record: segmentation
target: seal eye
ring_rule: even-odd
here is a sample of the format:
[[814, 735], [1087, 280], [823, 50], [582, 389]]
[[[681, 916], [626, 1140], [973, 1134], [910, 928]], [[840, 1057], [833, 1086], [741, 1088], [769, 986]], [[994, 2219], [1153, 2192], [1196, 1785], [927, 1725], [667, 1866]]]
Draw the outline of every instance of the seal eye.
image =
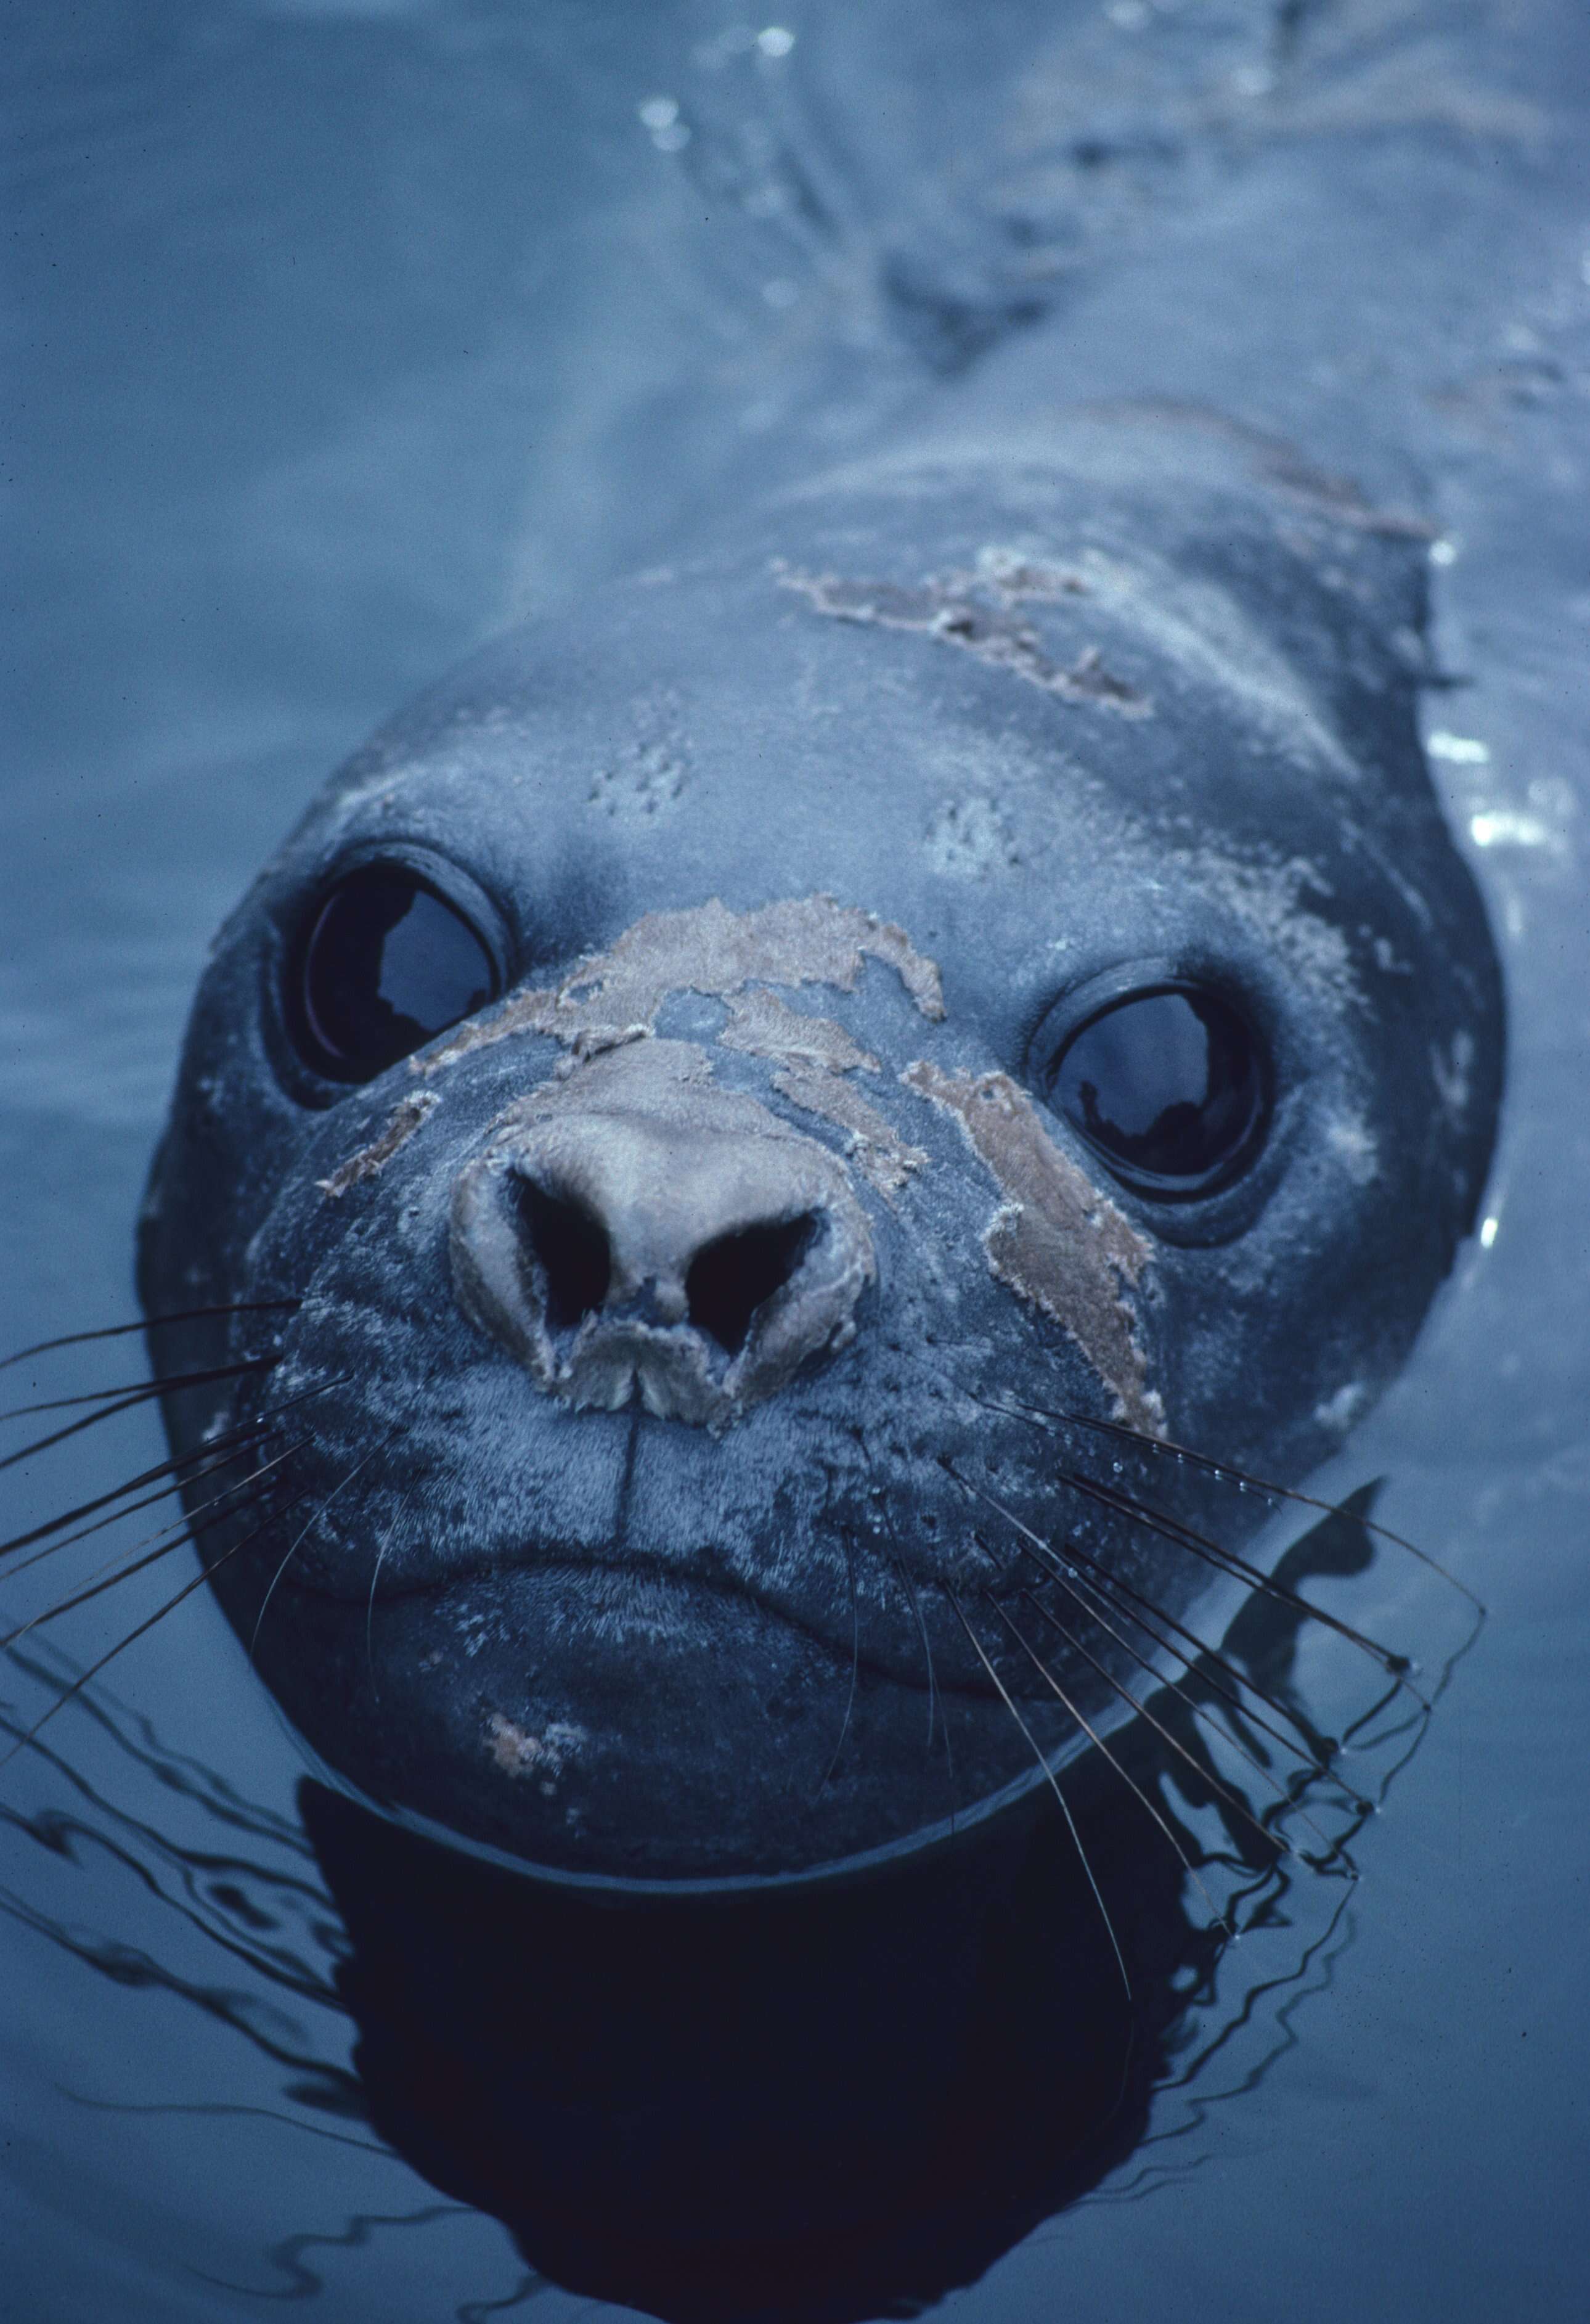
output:
[[1129, 995], [1100, 1010], [1069, 1037], [1042, 1076], [1050, 1102], [1100, 1155], [1116, 1176], [1134, 1192], [1162, 1201], [1190, 1200], [1213, 1192], [1241, 1173], [1260, 1149], [1270, 1114], [1268, 1062], [1256, 1034], [1227, 1001], [1207, 990], [1166, 986]]
[[348, 1084], [367, 1082], [432, 1038], [496, 998], [501, 987], [498, 969], [482, 937], [462, 913], [413, 869], [391, 862], [368, 864], [352, 872], [322, 897], [308, 916], [290, 967], [285, 995], [290, 1029], [305, 1059], [325, 1077]]

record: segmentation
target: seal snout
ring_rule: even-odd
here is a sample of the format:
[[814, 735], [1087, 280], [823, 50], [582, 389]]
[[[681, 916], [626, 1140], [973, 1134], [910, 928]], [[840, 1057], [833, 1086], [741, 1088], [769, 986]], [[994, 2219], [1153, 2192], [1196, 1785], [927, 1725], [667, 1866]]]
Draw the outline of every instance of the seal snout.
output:
[[499, 1121], [484, 1153], [463, 1171], [455, 1192], [451, 1241], [455, 1285], [464, 1311], [523, 1363], [542, 1388], [575, 1406], [619, 1409], [635, 1395], [654, 1416], [717, 1427], [783, 1386], [801, 1365], [850, 1340], [859, 1293], [876, 1270], [869, 1229], [839, 1158], [752, 1100], [706, 1082], [682, 1045], [647, 1043], [594, 1062], [565, 1083], [544, 1087]]

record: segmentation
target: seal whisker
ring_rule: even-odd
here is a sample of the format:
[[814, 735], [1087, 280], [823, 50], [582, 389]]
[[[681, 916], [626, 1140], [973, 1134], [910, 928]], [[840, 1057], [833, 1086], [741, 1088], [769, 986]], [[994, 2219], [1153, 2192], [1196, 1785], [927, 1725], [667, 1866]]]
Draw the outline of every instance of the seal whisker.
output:
[[[174, 1484], [76, 1533], [67, 1535], [47, 1545], [6, 1570], [8, 1581], [55, 1555], [60, 1552], [181, 1490], [180, 1484]], [[193, 1509], [166, 1523], [126, 1549], [117, 1549], [108, 1563], [170, 1533], [181, 1533], [193, 1520], [227, 1498], [245, 1489], [281, 1456], [273, 1456], [272, 1461], [237, 1479]], [[199, 1471], [187, 1481], [191, 1485], [216, 1473], [248, 1451], [262, 1449], [275, 1432], [266, 1432], [250, 1446], [220, 1460], [208, 1471]], [[295, 1441], [290, 1450], [299, 1449], [310, 1440], [307, 1436]]]
[[[212, 1516], [203, 1526], [186, 1520], [161, 1530], [173, 1537], [161, 1542], [158, 1536], [151, 1537], [160, 1545], [149, 1549], [138, 1544], [129, 1562], [113, 1561], [115, 1570], [103, 1572], [70, 1595], [32, 1617], [0, 1638], [0, 1651], [11, 1647], [33, 1630], [119, 1586], [191, 1541], [195, 1543], [219, 1525], [247, 1514], [263, 1505], [269, 1495], [262, 1489], [251, 1498]], [[255, 1479], [289, 1458], [308, 1440], [303, 1439], [254, 1472]], [[228, 1496], [217, 1495], [216, 1501]]]
[[[169, 1381], [150, 1382], [130, 1392], [115, 1391], [121, 1399], [70, 1423], [0, 1459], [0, 1471], [6, 1470], [102, 1422], [165, 1395], [169, 1389], [189, 1388], [272, 1369], [280, 1360], [274, 1357], [253, 1360]], [[0, 1419], [19, 1416], [15, 1415], [0, 1415]]]
[[[1156, 1508], [1120, 1488], [1108, 1486], [1065, 1468], [1056, 1471], [1060, 1481], [1144, 1526], [1175, 1545], [1187, 1549], [1229, 1577], [1241, 1580], [1250, 1588], [1291, 1606], [1293, 1610], [1330, 1628], [1377, 1663], [1428, 1713], [1432, 1705], [1408, 1675], [1412, 1666], [1409, 1659], [1293, 1591], [1232, 1551], [1168, 1511]], [[967, 1391], [985, 1409], [1024, 1420], [1051, 1435], [1058, 1435], [1061, 1430], [1052, 1424], [1068, 1421], [1072, 1416], [1024, 1404], [994, 1402]], [[1277, 1493], [1360, 1525], [1371, 1533], [1385, 1533], [1356, 1512], [1276, 1487]], [[1279, 1714], [1296, 1723], [1296, 1714], [1258, 1689], [1245, 1674], [1240, 1681]], [[1098, 1424], [1145, 1444], [1174, 1452], [1181, 1448], [1163, 1444], [1114, 1424]], [[1442, 1569], [1399, 1536], [1386, 1536], [1441, 1572]], [[1206, 1456], [1187, 1454], [1189, 1461], [1218, 1472], [1219, 1464], [1209, 1462]], [[1454, 1581], [1454, 1586], [1468, 1597], [1483, 1618], [1484, 1604]], [[1201, 1655], [1213, 1655], [1213, 1650], [1196, 1639]], [[1155, 1612], [1169, 1624], [1173, 1618], [1156, 1607]], [[1256, 1491], [1267, 1489], [1255, 1483]]]
[[159, 1382], [145, 1380], [124, 1383], [113, 1388], [86, 1392], [18, 1406], [0, 1413], [0, 1425], [36, 1415], [120, 1399], [140, 1400], [152, 1393], [171, 1393], [257, 1369], [269, 1369], [280, 1360], [279, 1357], [243, 1360], [231, 1366], [183, 1374], [163, 1376]]
[[380, 1697], [374, 1672], [372, 1631], [373, 1624], [373, 1611], [380, 1571], [389, 1550], [396, 1524], [386, 1527], [372, 1570], [366, 1608], [366, 1652], [372, 1701], [378, 1703]]
[[[1066, 1555], [1091, 1572], [1123, 1616], [1190, 1671], [1197, 1671], [1239, 1718], [1302, 1761], [1312, 1775], [1324, 1777], [1336, 1747], [1334, 1738], [1319, 1737], [1300, 1717], [1294, 1707], [1277, 1699], [1202, 1637], [1067, 1538]], [[962, 1392], [985, 1410], [1019, 1420], [1048, 1437], [1059, 1432], [1038, 1416], [1041, 1408], [992, 1401], [969, 1388]], [[1302, 1738], [1300, 1743], [1255, 1710], [1244, 1696], [1251, 1696]], [[941, 1456], [940, 1463], [964, 1491], [972, 1490], [948, 1456]], [[1180, 1637], [1192, 1651], [1190, 1655], [1173, 1641]], [[1175, 1637], [1166, 1637], [1158, 1626], [1162, 1623]]]
[[233, 1559], [308, 1495], [307, 1488], [216, 1560], [214, 1566], [203, 1567], [189, 1582], [86, 1669], [5, 1752], [0, 1755], [0, 1769], [4, 1769], [17, 1754], [35, 1739], [41, 1729], [114, 1659], [210, 1581], [215, 1572]]
[[1071, 1812], [1054, 1771], [1031, 1731], [973, 1628], [956, 1593], [946, 1583], [944, 1592], [979, 1659], [1008, 1712], [1031, 1749], [1059, 1804], [1108, 1937], [1128, 2001], [1133, 1998], [1133, 1990], [1122, 1949]]
[[[1259, 1731], [1296, 1759], [1311, 1778], [1328, 1780], [1339, 1745], [1335, 1738], [1319, 1736], [1297, 1709], [1268, 1692], [1228, 1657], [1067, 1539], [1064, 1554], [1092, 1578], [1088, 1584], [1191, 1675], [1200, 1678], [1227, 1705], [1234, 1720]], [[1256, 1701], [1295, 1730], [1289, 1732], [1253, 1707]]]
[[[1208, 1758], [1201, 1760], [1167, 1728], [1144, 1702], [1136, 1697], [1051, 1609], [1044, 1607], [1034, 1591], [1025, 1589], [1020, 1595], [1040, 1618], [1054, 1628], [1064, 1642], [1083, 1656], [1112, 1688], [1237, 1816], [1246, 1822], [1270, 1848], [1295, 1858], [1299, 1853], [1287, 1839], [1263, 1821], [1248, 1802], [1220, 1775]], [[1195, 1708], [1179, 1688], [1172, 1687], [1192, 1711]], [[1084, 1612], [1091, 1612], [1083, 1600], [1077, 1599]], [[1275, 1788], [1283, 1799], [1288, 1797], [1278, 1784]], [[1144, 1665], [1153, 1676], [1152, 1665]]]
[[1122, 1423], [1104, 1420], [1071, 1412], [1057, 1412], [1047, 1416], [1126, 1441], [1163, 1457], [1170, 1456], [1218, 1479], [1234, 1483], [1238, 1489], [1310, 1508], [1326, 1515], [1350, 1519], [1368, 1534], [1400, 1549], [1427, 1567], [1484, 1613], [1484, 1601], [1448, 1568], [1412, 1541], [1366, 1516], [1307, 1492], [1256, 1476], [1169, 1439], [1151, 1437]]
[[[212, 1519], [207, 1526], [190, 1529], [125, 1563], [117, 1563], [115, 1568], [0, 1637], [0, 1650], [6, 1650], [47, 1623], [89, 1602], [139, 1574], [225, 1520], [224, 1517]], [[225, 1516], [244, 1515], [262, 1505], [269, 1496], [262, 1493]]]
[[[177, 1483], [167, 1490], [179, 1489], [184, 1470], [207, 1473], [203, 1464], [221, 1465], [216, 1456], [234, 1457], [269, 1435], [269, 1424], [299, 1405], [347, 1382], [345, 1374], [301, 1391], [215, 1438], [142, 1471], [120, 1486], [63, 1512], [59, 1517], [0, 1543], [0, 1557], [31, 1546], [162, 1479], [176, 1478]], [[124, 1509], [106, 1522], [113, 1522], [132, 1512]]]
[[1058, 1471], [1059, 1480], [1094, 1501], [1134, 1520], [1173, 1545], [1183, 1548], [1217, 1570], [1332, 1630], [1376, 1664], [1428, 1711], [1430, 1706], [1408, 1676], [1410, 1661], [1300, 1594], [1168, 1512], [1159, 1509], [1120, 1489], [1105, 1486], [1071, 1470]]
[[[1166, 1686], [1188, 1710], [1220, 1737], [1288, 1806], [1294, 1807], [1330, 1853], [1337, 1847], [1288, 1789], [1181, 1684], [1162, 1674], [1091, 1600], [1098, 1596], [1080, 1576], [1068, 1574], [1055, 1551], [995, 1496], [979, 1494], [1012, 1526], [1025, 1554], [1035, 1563], [1050, 1586], [1059, 1588], [1128, 1654], [1156, 1684]], [[1179, 1740], [1163, 1729], [1144, 1704], [1138, 1702], [1031, 1591], [1024, 1591], [1042, 1617], [1054, 1626], [1190, 1764], [1198, 1765]], [[1199, 1766], [1199, 1773], [1222, 1791], [1237, 1812], [1256, 1826], [1270, 1843], [1295, 1855], [1291, 1845], [1261, 1822], [1240, 1794], [1228, 1790], [1211, 1766]]]
[[[935, 1669], [930, 1639], [918, 1592], [907, 1572], [896, 1557], [891, 1563], [912, 1610], [923, 1647], [928, 1694], [928, 1716], [925, 1743], [927, 1752], [931, 1755], [935, 1722], [938, 1717], [938, 1702]], [[948, 1722], [946, 1718], [943, 1721], [947, 1757], [950, 1750]]]
[[[1292, 1784], [1281, 1781], [1232, 1729], [1231, 1725], [1217, 1718], [1188, 1684], [1160, 1671], [1100, 1609], [1101, 1593], [1079, 1572], [1073, 1579], [1064, 1579], [1034, 1550], [1028, 1553], [1054, 1586], [1066, 1587], [1078, 1604], [1123, 1648], [1155, 1683], [1168, 1688], [1187, 1711], [1239, 1757], [1275, 1795], [1278, 1803], [1295, 1811], [1329, 1854], [1345, 1853], [1305, 1807]], [[1209, 1674], [1167, 1642], [1167, 1646], [1190, 1674], [1209, 1679]], [[1330, 1772], [1304, 1757], [1306, 1776], [1324, 1778]], [[1235, 1698], [1227, 1696], [1241, 1717], [1255, 1718]], [[1264, 1720], [1255, 1720], [1268, 1733], [1274, 1733]]]
[[[1314, 1746], [1336, 1748], [1332, 1738], [1316, 1738], [1292, 1708], [1277, 1700], [1194, 1631], [1067, 1538], [1066, 1556], [1095, 1577], [1097, 1586], [1124, 1616], [1190, 1672], [1201, 1675], [1232, 1709], [1233, 1712], [1300, 1761], [1312, 1775], [1328, 1778], [1330, 1767]], [[1297, 1731], [1294, 1736], [1272, 1724], [1244, 1700], [1243, 1689]], [[947, 1458], [941, 1464], [969, 1496], [976, 1490]], [[1178, 1637], [1195, 1651], [1190, 1655], [1173, 1641]], [[1167, 1638], [1156, 1626], [1162, 1622], [1175, 1637]], [[1043, 1544], [1045, 1554], [1053, 1556], [1053, 1551]]]
[[[178, 1479], [76, 1531], [65, 1533], [8, 1569], [8, 1576], [23, 1572], [65, 1548], [124, 1522], [127, 1518], [168, 1499], [183, 1489], [184, 1480]], [[219, 1474], [225, 1468], [270, 1440], [272, 1432], [267, 1431], [249, 1443], [215, 1459], [207, 1467], [198, 1467], [185, 1482], [192, 1484]], [[187, 1520], [179, 1518], [171, 1522], [179, 1526]], [[237, 1490], [237, 1485], [225, 1489]]]
[[1003, 1606], [987, 1591], [984, 1599], [1075, 1721], [1146, 1811], [1164, 1836], [1204, 1897], [1217, 1923], [1229, 1935], [1235, 1934], [1188, 1852], [1165, 1819], [1104, 1739], [1073, 1702]]
[[0, 1370], [7, 1370], [31, 1358], [63, 1349], [109, 1339], [147, 1333], [151, 1330], [188, 1322], [244, 1314], [298, 1310], [303, 1304], [299, 1298], [290, 1297], [272, 1300], [228, 1302], [145, 1317], [134, 1322], [70, 1333], [29, 1344], [0, 1359]]
[[[1289, 1841], [1263, 1823], [1241, 1794], [1230, 1788], [1209, 1762], [1200, 1762], [1108, 1668], [1031, 1590], [1023, 1590], [1022, 1596], [1147, 1724], [1272, 1846], [1291, 1856], [1297, 1853]], [[1173, 1681], [1165, 1681], [1127, 1639], [1091, 1607], [1062, 1572], [1039, 1557], [1030, 1529], [992, 1496], [983, 1497], [1016, 1530], [1021, 1548], [1040, 1568], [1050, 1586], [1062, 1588], [1084, 1612], [1101, 1626], [1157, 1683], [1166, 1683], [1196, 1716], [1198, 1706]], [[1267, 1777], [1282, 1798], [1295, 1805], [1282, 1786]], [[1257, 1761], [1244, 1754], [1257, 1772], [1264, 1773]], [[1322, 1831], [1319, 1837], [1330, 1845]]]
[[[257, 1424], [250, 1422], [187, 1453], [179, 1454], [143, 1471], [122, 1485], [64, 1512], [60, 1516], [0, 1544], [0, 1556], [30, 1546], [140, 1489], [146, 1485], [169, 1477], [177, 1480], [155, 1499], [181, 1489], [182, 1472], [207, 1462], [220, 1466], [215, 1456], [234, 1457], [250, 1448], [260, 1434]], [[115, 1510], [106, 1523], [118, 1522], [129, 1510]], [[134, 1504], [134, 1508], [149, 1506], [146, 1502]]]
[[401, 1432], [396, 1427], [389, 1431], [345, 1474], [318, 1504], [293, 1540], [275, 1570], [257, 1612], [247, 1650], [250, 1661], [253, 1658], [261, 1627], [270, 1602], [293, 1555], [335, 1498]]

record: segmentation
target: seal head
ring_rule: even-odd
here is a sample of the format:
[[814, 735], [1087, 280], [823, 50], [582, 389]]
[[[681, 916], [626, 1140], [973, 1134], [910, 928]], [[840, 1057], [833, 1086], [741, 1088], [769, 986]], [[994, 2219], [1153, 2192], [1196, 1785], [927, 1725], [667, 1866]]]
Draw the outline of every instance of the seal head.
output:
[[[250, 1312], [153, 1329], [163, 1372], [271, 1356], [271, 1370], [168, 1397], [173, 1445], [190, 1452], [254, 1419], [272, 1431], [265, 1505], [201, 1534], [218, 1593], [274, 1693], [325, 1763], [385, 1806], [565, 1879], [665, 1885], [789, 1881], [909, 1850], [1025, 1792], [1129, 1705], [1121, 1608], [1173, 1625], [1236, 1569], [1192, 1553], [1172, 1505], [1145, 1514], [1112, 1488], [1108, 1425], [1291, 1480], [1333, 1448], [1400, 1364], [1479, 1200], [1501, 1080], [1500, 984], [1478, 895], [1445, 829], [1419, 748], [1424, 542], [1201, 415], [1072, 414], [1037, 448], [926, 442], [807, 487], [564, 617], [510, 634], [384, 730], [336, 776], [222, 931], [199, 994], [142, 1232], [142, 1287], [150, 1315], [235, 1304]], [[1093, 1577], [1117, 1620], [1061, 1636], [1034, 1610], [1057, 1571]], [[1172, 1631], [1143, 1629], [1132, 1655], [1157, 1662]]]

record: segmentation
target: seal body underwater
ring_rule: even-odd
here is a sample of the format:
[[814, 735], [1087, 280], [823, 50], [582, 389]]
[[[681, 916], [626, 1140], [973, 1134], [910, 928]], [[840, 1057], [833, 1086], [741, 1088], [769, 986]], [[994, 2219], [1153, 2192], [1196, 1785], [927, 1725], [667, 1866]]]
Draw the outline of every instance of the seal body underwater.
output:
[[[383, 729], [335, 777], [223, 929], [200, 991], [142, 1227], [141, 1282], [170, 1429], [216, 1591], [285, 1711], [330, 1769], [388, 1809], [563, 1879], [658, 1887], [789, 1882], [906, 1854], [1022, 1795], [1128, 1710], [1132, 1678], [1172, 1653], [1198, 1600], [1246, 1586], [1244, 1502], [1216, 1543], [1178, 1516], [1174, 1444], [1291, 1483], [1336, 1446], [1401, 1363], [1480, 1198], [1503, 1066], [1500, 982], [1479, 897], [1446, 831], [1419, 745], [1429, 533], [1203, 406], [1123, 401], [1051, 411], [1040, 430], [921, 428], [703, 530], [674, 558], [504, 638]], [[271, 1471], [244, 1515], [215, 1514], [221, 1462], [245, 1443]], [[1163, 1447], [1152, 1497], [1119, 1482], [1126, 1439]]]

